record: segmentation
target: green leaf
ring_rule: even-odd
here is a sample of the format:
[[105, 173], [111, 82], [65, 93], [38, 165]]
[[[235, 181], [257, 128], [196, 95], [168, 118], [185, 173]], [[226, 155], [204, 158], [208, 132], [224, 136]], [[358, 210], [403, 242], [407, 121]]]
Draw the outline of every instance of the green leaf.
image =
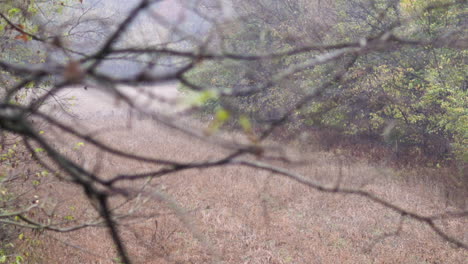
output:
[[76, 150], [84, 146], [84, 143], [83, 142], [79, 142], [75, 144], [74, 149]]
[[25, 87], [28, 89], [30, 89], [34, 87], [35, 83], [34, 81], [30, 81], [32, 82], [28, 82]]
[[71, 215], [68, 215], [63, 218], [68, 221], [73, 221], [74, 219], [75, 218]]
[[16, 259], [15, 263], [17, 264], [21, 264], [24, 260], [22, 256], [16, 256], [16, 257], [15, 261]]
[[230, 114], [227, 110], [220, 108], [222, 109], [219, 109], [216, 113], [216, 120], [218, 120], [218, 121], [223, 123], [229, 119], [230, 118]]
[[45, 150], [41, 148], [37, 148], [33, 151], [37, 153], [44, 152]]
[[239, 122], [241, 126], [245, 132], [250, 132], [252, 130], [252, 126], [249, 118], [245, 116], [240, 116], [239, 121]]
[[8, 10], [8, 15], [10, 16], [14, 16], [22, 11], [18, 8], [12, 8]]
[[194, 92], [189, 94], [187, 98], [187, 101], [188, 105], [192, 106], [196, 106], [198, 107], [202, 106], [212, 99], [216, 99], [218, 96], [217, 92], [213, 90], [204, 90], [206, 91], [198, 92]]
[[32, 14], [36, 14], [38, 11], [38, 7], [37, 9], [35, 5], [31, 5], [29, 6], [28, 7], [28, 12]]

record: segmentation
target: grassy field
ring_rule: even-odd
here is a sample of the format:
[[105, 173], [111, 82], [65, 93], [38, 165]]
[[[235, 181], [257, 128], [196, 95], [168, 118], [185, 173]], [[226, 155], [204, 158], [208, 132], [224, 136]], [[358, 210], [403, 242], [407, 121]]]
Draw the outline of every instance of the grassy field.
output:
[[[154, 179], [128, 183], [125, 187], [141, 190], [145, 194], [128, 201], [116, 197], [113, 201], [114, 213], [121, 214], [120, 232], [135, 263], [377, 263], [466, 263], [468, 252], [444, 241], [426, 226], [358, 196], [321, 193], [284, 178], [262, 171], [236, 166], [211, 169], [196, 170], [173, 174]], [[453, 210], [466, 205], [466, 196], [448, 195], [448, 188], [433, 178], [445, 176], [428, 169], [398, 170], [358, 160], [351, 160], [328, 152], [314, 151], [313, 145], [298, 147], [292, 143], [286, 146], [270, 143], [270, 154], [282, 153], [294, 162], [287, 164], [278, 160], [273, 162], [325, 185], [332, 186], [340, 179], [342, 186], [367, 190], [406, 209], [427, 215]], [[133, 121], [130, 127], [119, 116], [102, 118], [97, 116], [86, 120], [81, 129], [92, 132], [104, 141], [113, 143], [129, 152], [182, 161], [207, 160], [219, 157], [227, 151], [206, 142], [187, 138], [183, 133], [175, 132], [149, 120]], [[27, 233], [27, 237], [39, 241], [34, 253], [36, 263], [120, 263], [105, 227], [95, 226], [68, 233]], [[28, 190], [23, 199], [36, 199], [31, 195], [37, 195], [42, 206], [36, 216], [50, 216], [56, 221], [66, 222], [65, 226], [93, 222], [96, 214], [82, 190], [71, 184], [51, 176], [40, 178], [40, 184], [30, 184], [34, 177], [18, 185], [18, 189]], [[87, 145], [76, 149], [76, 138], [64, 138], [50, 130], [47, 135], [54, 138], [61, 149], [80, 163], [104, 177], [119, 174], [150, 171], [158, 168], [144, 163], [131, 162], [104, 154]], [[467, 218], [441, 220], [438, 224], [442, 230], [468, 243]], [[234, 138], [229, 133], [225, 138]]]

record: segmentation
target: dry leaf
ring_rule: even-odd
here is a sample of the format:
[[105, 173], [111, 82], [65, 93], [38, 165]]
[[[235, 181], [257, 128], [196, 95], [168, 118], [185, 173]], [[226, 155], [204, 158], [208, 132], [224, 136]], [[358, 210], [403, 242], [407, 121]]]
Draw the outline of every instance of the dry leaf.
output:
[[24, 42], [28, 42], [30, 40], [28, 35], [26, 34], [22, 34], [18, 35], [14, 38], [17, 40], [23, 40]]
[[65, 68], [64, 73], [63, 75], [65, 80], [71, 83], [80, 83], [84, 78], [84, 72], [82, 71], [80, 63], [76, 61], [70, 61]]

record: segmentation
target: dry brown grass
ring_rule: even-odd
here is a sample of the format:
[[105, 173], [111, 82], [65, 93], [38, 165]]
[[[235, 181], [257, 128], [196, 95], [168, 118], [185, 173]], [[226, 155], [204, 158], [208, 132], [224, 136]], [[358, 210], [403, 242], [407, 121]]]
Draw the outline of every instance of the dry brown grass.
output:
[[[151, 199], [134, 200], [116, 210], [122, 214], [134, 208], [133, 217], [122, 219], [120, 230], [131, 256], [136, 263], [247, 263], [252, 264], [273, 263], [466, 263], [467, 251], [453, 247], [439, 237], [425, 225], [405, 218], [383, 207], [361, 197], [317, 192], [290, 180], [261, 171], [236, 166], [187, 171], [154, 179], [145, 185]], [[283, 148], [290, 158], [302, 162], [295, 164], [283, 164], [291, 170], [328, 185], [333, 185], [342, 174], [344, 186], [366, 189], [396, 204], [424, 215], [455, 209], [447, 206], [446, 187], [419, 175], [415, 177], [410, 175], [417, 174], [423, 170], [399, 171], [360, 162], [350, 162], [328, 152], [300, 151], [290, 146]], [[116, 144], [124, 150], [156, 157], [185, 161], [211, 159], [221, 156], [226, 151], [207, 143], [192, 139], [147, 120], [135, 122], [129, 130], [125, 128], [126, 122], [116, 117], [96, 118], [85, 120], [84, 131], [105, 128], [99, 136], [102, 140]], [[71, 233], [46, 233], [38, 237], [42, 242], [41, 252], [43, 263], [114, 263], [116, 251], [104, 227], [92, 227]], [[70, 183], [49, 179], [36, 188], [45, 209], [54, 209], [56, 220], [72, 215], [77, 220], [88, 219], [96, 214], [80, 189]], [[49, 130], [49, 136], [54, 137], [60, 148], [90, 169], [99, 169], [103, 178], [120, 173], [143, 172], [156, 167], [104, 155], [89, 146], [77, 151], [72, 148], [77, 140], [69, 137], [58, 140], [60, 135]], [[468, 244], [468, 220], [464, 218], [438, 223], [447, 232]], [[143, 181], [129, 183], [125, 186], [137, 188], [144, 185]], [[123, 199], [115, 198], [112, 203], [117, 206]], [[80, 153], [88, 153], [83, 158]]]

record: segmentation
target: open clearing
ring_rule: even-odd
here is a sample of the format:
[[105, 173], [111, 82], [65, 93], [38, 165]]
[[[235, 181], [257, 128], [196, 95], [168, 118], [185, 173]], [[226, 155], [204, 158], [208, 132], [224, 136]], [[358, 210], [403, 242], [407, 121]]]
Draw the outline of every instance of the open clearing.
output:
[[[127, 203], [119, 197], [113, 198], [114, 212], [122, 214], [120, 231], [133, 260], [138, 263], [353, 263], [466, 263], [467, 251], [455, 248], [438, 236], [425, 225], [395, 213], [364, 198], [348, 195], [322, 193], [270, 173], [237, 166], [193, 170], [125, 184], [144, 193]], [[368, 190], [404, 208], [426, 215], [455, 209], [447, 202], [447, 189], [431, 180], [430, 171], [421, 170], [401, 172], [360, 161], [352, 161], [330, 153], [315, 150], [314, 145], [298, 148], [292, 143], [287, 147], [267, 142], [271, 154], [285, 153], [293, 162], [289, 164], [279, 161], [272, 162], [331, 187], [340, 179], [341, 186]], [[71, 91], [78, 99], [75, 119], [62, 116], [63, 122], [72, 122], [74, 126], [118, 147], [123, 150], [152, 157], [184, 161], [211, 160], [226, 154], [226, 150], [169, 128], [149, 118], [131, 118], [116, 101], [104, 101], [91, 90], [89, 96], [81, 89]], [[37, 237], [42, 245], [39, 255], [49, 263], [118, 263], [116, 252], [105, 227], [91, 227], [68, 233], [45, 233]], [[97, 216], [83, 191], [72, 184], [50, 177], [44, 178], [36, 190], [45, 211], [54, 209], [55, 220], [69, 220], [73, 224], [87, 222]], [[132, 162], [103, 153], [87, 145], [79, 149], [74, 148], [78, 140], [51, 130], [46, 133], [58, 143], [62, 151], [69, 154], [79, 163], [105, 177], [120, 174], [152, 171], [161, 167], [137, 162]], [[468, 243], [467, 218], [439, 221], [440, 228], [464, 242]], [[171, 102], [177, 94], [173, 85], [165, 94]], [[192, 120], [186, 125], [207, 127]], [[242, 136], [226, 133], [225, 138], [242, 138]], [[466, 196], [457, 200], [466, 203]]]

